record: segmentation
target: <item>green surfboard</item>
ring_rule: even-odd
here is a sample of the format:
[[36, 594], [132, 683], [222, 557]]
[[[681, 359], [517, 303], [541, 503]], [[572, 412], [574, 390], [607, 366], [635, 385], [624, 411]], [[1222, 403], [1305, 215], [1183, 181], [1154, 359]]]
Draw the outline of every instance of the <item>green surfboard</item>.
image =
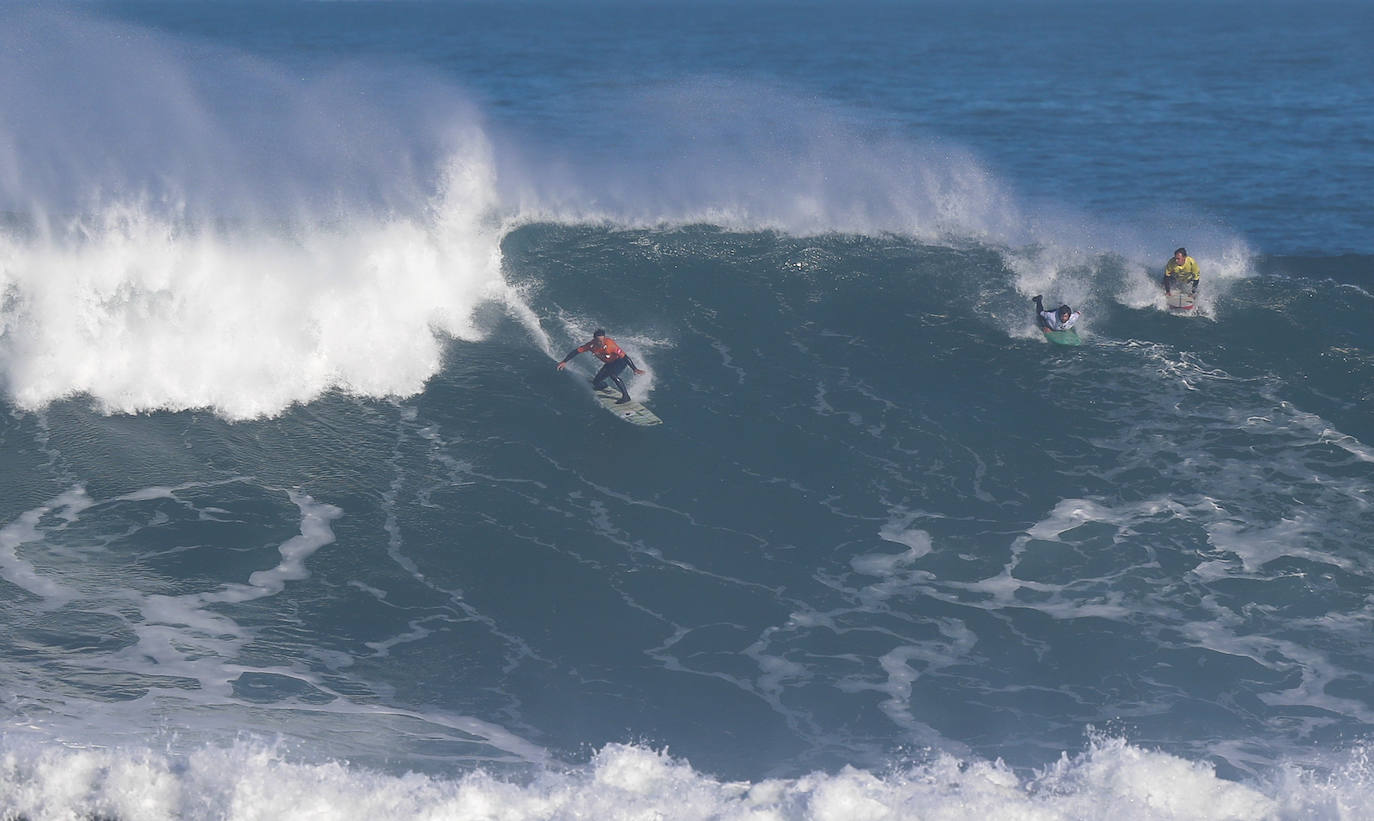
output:
[[1082, 341], [1075, 330], [1071, 329], [1059, 331], [1044, 330], [1043, 332], [1046, 339], [1052, 344], [1064, 346], [1078, 346], [1082, 344]]

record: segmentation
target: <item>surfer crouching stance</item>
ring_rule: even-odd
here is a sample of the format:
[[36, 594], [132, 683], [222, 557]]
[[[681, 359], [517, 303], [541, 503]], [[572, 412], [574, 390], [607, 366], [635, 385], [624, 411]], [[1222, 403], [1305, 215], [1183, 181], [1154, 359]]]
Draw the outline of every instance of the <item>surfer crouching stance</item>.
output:
[[612, 380], [622, 395], [616, 404], [623, 404], [632, 401], [620, 375], [627, 366], [637, 375], [641, 375], [645, 372], [637, 368], [629, 357], [612, 338], [607, 337], [604, 330], [598, 329], [594, 332], [592, 340], [568, 353], [566, 357], [557, 364], [557, 369], [562, 370], [571, 359], [583, 352], [591, 352], [604, 363], [592, 380], [594, 389], [601, 390], [606, 387], [606, 380]]
[[1055, 311], [1045, 311], [1041, 295], [1036, 295], [1033, 299], [1036, 308], [1038, 323], [1043, 331], [1059, 331], [1071, 329], [1081, 315], [1073, 310], [1066, 304], [1061, 304]]
[[1183, 284], [1191, 282], [1191, 294], [1196, 295], [1200, 277], [1200, 270], [1195, 260], [1187, 254], [1186, 248], [1179, 247], [1166, 265], [1165, 271], [1162, 282], [1166, 295], [1171, 295], [1173, 288], [1178, 286], [1181, 290]]

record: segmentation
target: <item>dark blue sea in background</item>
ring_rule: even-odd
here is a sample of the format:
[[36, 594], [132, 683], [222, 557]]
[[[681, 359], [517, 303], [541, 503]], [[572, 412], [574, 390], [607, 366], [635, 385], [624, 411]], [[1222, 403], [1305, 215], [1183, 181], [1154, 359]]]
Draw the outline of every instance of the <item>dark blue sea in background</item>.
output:
[[[36, 819], [1253, 819], [1374, 819], [1374, 35], [1374, 7], [1358, 2], [572, 2], [10, 3], [0, 13], [0, 817]], [[628, 385], [665, 423], [638, 429], [596, 407], [586, 355], [559, 373], [553, 364], [603, 326], [647, 372]], [[1197, 315], [1170, 314], [1156, 282], [1180, 244], [1203, 270]], [[1081, 348], [1048, 346], [1031, 323], [1033, 295], [1083, 311]]]

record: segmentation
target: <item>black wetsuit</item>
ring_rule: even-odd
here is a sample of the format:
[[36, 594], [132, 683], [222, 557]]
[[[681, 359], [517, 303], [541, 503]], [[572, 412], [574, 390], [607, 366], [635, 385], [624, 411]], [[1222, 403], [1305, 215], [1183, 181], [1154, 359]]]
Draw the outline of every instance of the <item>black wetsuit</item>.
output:
[[597, 391], [605, 388], [607, 379], [611, 380], [621, 392], [623, 400], [629, 401], [629, 394], [619, 375], [623, 372], [626, 367], [630, 367], [636, 370], [629, 356], [625, 355], [604, 364], [593, 378], [593, 386]]

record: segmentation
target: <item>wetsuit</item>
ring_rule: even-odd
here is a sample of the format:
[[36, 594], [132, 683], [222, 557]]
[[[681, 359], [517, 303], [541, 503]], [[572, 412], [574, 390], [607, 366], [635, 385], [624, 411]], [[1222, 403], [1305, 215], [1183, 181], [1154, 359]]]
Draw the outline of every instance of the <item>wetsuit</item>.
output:
[[1184, 262], [1180, 263], [1174, 258], [1170, 259], [1166, 266], [1163, 283], [1166, 294], [1171, 292], [1174, 286], [1184, 283], [1191, 282], [1191, 292], [1196, 294], [1200, 276], [1200, 270], [1194, 259], [1190, 256], [1185, 256]]
[[1037, 295], [1033, 300], [1037, 311], [1037, 319], [1042, 329], [1058, 331], [1071, 329], [1080, 316], [1079, 312], [1073, 311], [1068, 319], [1060, 322], [1058, 309], [1051, 311], [1044, 310], [1041, 296]]
[[622, 393], [621, 403], [630, 401], [630, 397], [620, 375], [626, 367], [639, 370], [630, 358], [612, 338], [605, 336], [595, 337], [588, 343], [581, 346], [570, 352], [561, 362], [565, 363], [582, 352], [591, 352], [604, 363], [592, 380], [594, 389], [599, 390], [606, 388], [606, 380], [611, 380]]

